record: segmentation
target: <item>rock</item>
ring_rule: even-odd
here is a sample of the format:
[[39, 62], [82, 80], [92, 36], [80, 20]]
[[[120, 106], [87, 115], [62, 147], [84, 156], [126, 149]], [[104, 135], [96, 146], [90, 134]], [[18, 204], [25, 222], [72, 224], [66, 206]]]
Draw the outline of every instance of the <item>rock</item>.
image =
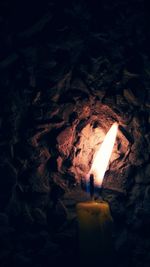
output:
[[105, 90], [101, 88], [98, 90], [94, 90], [93, 88], [93, 93], [98, 97], [101, 102], [104, 97], [105, 95]]
[[138, 100], [134, 94], [133, 93], [131, 89], [124, 89], [124, 96], [127, 101], [132, 104], [136, 106], [140, 105], [140, 104]]
[[45, 168], [45, 164], [41, 164], [36, 170], [34, 170], [30, 177], [29, 181], [30, 189], [31, 187], [33, 192], [44, 193], [49, 193], [50, 189], [49, 183], [49, 179], [48, 179], [49, 177], [48, 172]]
[[43, 110], [40, 108], [39, 107], [35, 107], [35, 108], [32, 113], [33, 116], [35, 121], [37, 122], [42, 120], [43, 118]]
[[83, 81], [84, 80], [82, 80], [78, 78], [77, 78], [73, 80], [71, 84], [71, 88], [74, 90], [79, 89], [82, 91], [87, 93], [88, 95], [89, 93], [88, 89], [86, 85]]
[[[123, 221], [125, 217], [126, 211], [125, 206], [123, 206], [124, 201], [122, 200], [123, 201], [118, 201], [117, 197], [113, 196], [109, 202], [110, 202], [110, 206], [112, 214], [112, 216], [114, 219], [115, 220], [119, 221]], [[106, 198], [107, 200], [107, 195]]]
[[57, 159], [57, 168], [60, 173], [62, 172], [62, 167], [63, 161], [62, 157], [59, 156]]
[[89, 105], [89, 102], [85, 100], [83, 101], [81, 101], [78, 105], [77, 111], [79, 119], [80, 119], [80, 121], [84, 120], [88, 120], [87, 119], [91, 114], [91, 109]]
[[76, 112], [72, 112], [69, 116], [69, 123], [71, 123], [71, 124], [75, 122], [76, 121], [77, 123], [78, 119], [78, 113]]
[[46, 121], [48, 119], [57, 118], [55, 117], [60, 115], [58, 115], [59, 113], [59, 106], [56, 104], [54, 104], [50, 106], [48, 105], [49, 106], [45, 105], [43, 108], [43, 117]]
[[41, 147], [43, 148], [39, 148], [39, 157], [38, 158], [41, 164], [47, 164], [45, 163], [49, 160], [50, 156], [49, 150], [45, 147]]
[[40, 91], [36, 92], [37, 93], [33, 96], [32, 103], [34, 105], [35, 105], [39, 103], [41, 98], [41, 91]]
[[150, 164], [147, 164], [145, 168], [144, 167], [142, 168], [138, 168], [135, 178], [136, 183], [148, 184], [150, 181]]
[[66, 157], [68, 157], [72, 148], [73, 141], [74, 135], [74, 129], [70, 127], [68, 127], [57, 136], [58, 148], [59, 152], [63, 154]]
[[25, 201], [20, 201], [17, 198], [16, 192], [14, 192], [12, 199], [9, 205], [8, 210], [9, 217], [11, 224], [20, 229], [21, 228], [25, 226], [23, 225], [30, 226], [33, 224], [34, 220], [32, 216], [31, 211], [30, 205], [28, 205]]
[[60, 230], [58, 229], [61, 229], [63, 225], [66, 221], [67, 217], [67, 210], [65, 206], [61, 200], [58, 200], [57, 203], [54, 203], [53, 208], [51, 206], [50, 209], [48, 211], [47, 216], [48, 220], [48, 224], [51, 230], [52, 231], [56, 232]]
[[64, 184], [62, 180], [61, 182], [61, 179], [58, 179], [55, 175], [55, 179], [52, 185], [51, 186], [51, 191], [50, 195], [51, 199], [54, 203], [57, 203], [59, 199], [62, 199], [60, 198], [64, 195], [66, 188], [65, 182]]
[[135, 177], [136, 184], [137, 183], [143, 183], [145, 179], [145, 175], [144, 172], [139, 170]]
[[143, 199], [144, 195], [144, 191], [145, 187], [141, 186], [141, 184], [136, 184], [132, 189], [132, 190], [129, 196], [129, 204], [133, 205], [135, 203], [139, 203], [139, 201]]
[[45, 213], [39, 208], [35, 208], [32, 213], [36, 224], [43, 225], [41, 226], [46, 226], [47, 224], [47, 218]]
[[[75, 108], [72, 104], [68, 103], [69, 104], [65, 104], [62, 109], [63, 114], [62, 112], [63, 120], [67, 122], [69, 121], [69, 118], [73, 112], [74, 115], [74, 112]], [[77, 114], [75, 112], [76, 116], [75, 116], [77, 119]], [[72, 119], [74, 117], [72, 114]]]
[[[105, 179], [103, 181], [103, 185], [104, 189], [106, 189], [111, 190], [115, 192], [115, 191], [124, 195], [125, 195], [128, 190], [128, 188], [130, 184], [130, 182], [133, 182], [133, 180], [130, 167], [126, 166], [128, 167], [122, 168], [121, 167], [119, 172], [109, 169], [105, 174]], [[117, 167], [117, 164], [116, 165]]]
[[132, 143], [131, 150], [131, 151], [129, 155], [129, 160], [132, 165], [141, 166], [143, 163], [148, 161], [149, 157], [148, 147], [146, 142], [144, 138], [140, 135], [142, 134], [138, 132], [137, 133], [134, 137], [135, 141], [133, 145]]
[[117, 106], [126, 106], [127, 104], [126, 100], [125, 99], [121, 94], [117, 94], [116, 96], [116, 100]]
[[32, 225], [34, 221], [33, 217], [31, 213], [30, 207], [26, 204], [25, 203], [22, 207], [22, 211], [21, 209], [22, 214], [19, 215], [21, 215], [20, 218], [20, 220], [22, 216], [23, 223], [27, 224], [28, 225]]

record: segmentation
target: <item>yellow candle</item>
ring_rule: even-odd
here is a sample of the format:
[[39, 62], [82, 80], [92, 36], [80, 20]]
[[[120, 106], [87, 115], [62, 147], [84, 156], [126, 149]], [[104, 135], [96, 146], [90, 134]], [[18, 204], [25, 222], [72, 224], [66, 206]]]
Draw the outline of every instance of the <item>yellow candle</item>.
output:
[[[101, 201], [100, 202], [94, 201], [84, 202], [78, 203], [76, 207], [77, 211], [78, 224], [79, 230], [79, 248], [81, 264], [87, 266], [96, 266], [97, 263], [103, 263], [103, 265], [108, 262], [108, 258], [112, 252], [112, 238], [111, 240], [112, 218], [110, 212], [109, 205], [107, 202]], [[102, 265], [97, 265], [100, 266]]]
[[[111, 266], [112, 250], [112, 242], [111, 233], [112, 219], [108, 203], [104, 201], [90, 201], [86, 202], [82, 202], [77, 204], [77, 214], [79, 230], [79, 235], [80, 257], [82, 266], [90, 266], [94, 267], [107, 266]], [[101, 145], [94, 155], [92, 164], [91, 168], [89, 172], [90, 190], [90, 194], [92, 198], [94, 194], [94, 184], [99, 187], [102, 183], [105, 172], [106, 171], [116, 138], [118, 128], [118, 124], [115, 122], [107, 133], [102, 144]]]

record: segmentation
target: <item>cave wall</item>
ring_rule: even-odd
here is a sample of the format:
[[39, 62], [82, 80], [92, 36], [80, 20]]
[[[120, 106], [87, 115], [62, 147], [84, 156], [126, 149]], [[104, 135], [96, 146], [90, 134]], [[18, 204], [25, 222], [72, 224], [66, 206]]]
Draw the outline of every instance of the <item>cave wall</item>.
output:
[[[148, 45], [149, 35], [147, 26], [149, 22], [145, 8], [144, 1], [125, 1], [112, 3], [103, 0], [100, 8], [97, 1], [93, 4], [83, 1], [68, 3], [63, 3], [48, 1], [35, 7], [34, 0], [32, 5], [15, 3], [11, 4], [7, 1], [2, 1], [1, 8], [1, 22], [2, 36], [0, 62], [0, 130], [0, 196], [1, 224], [8, 225], [7, 218], [13, 230], [17, 227], [29, 228], [35, 225], [44, 229], [51, 228], [52, 217], [56, 216], [57, 227], [61, 227], [66, 219], [66, 209], [61, 202], [57, 202], [69, 191], [74, 192], [89, 171], [93, 154], [113, 122], [118, 121], [119, 129], [117, 139], [103, 185], [105, 189], [101, 195], [109, 202], [114, 220], [114, 236], [115, 250], [118, 256], [118, 266], [132, 265], [137, 266], [149, 265], [149, 247], [150, 243], [149, 234], [150, 212], [150, 168], [149, 159], [150, 143], [149, 139], [150, 135], [150, 88], [149, 54]], [[17, 246], [12, 260], [19, 265], [22, 258], [17, 258], [18, 250]], [[23, 257], [27, 258], [27, 263], [36, 261], [22, 252]], [[6, 255], [12, 254], [11, 245], [5, 249]], [[53, 205], [58, 211], [53, 215]], [[42, 239], [49, 238], [46, 233]], [[51, 243], [50, 250], [54, 249]]]

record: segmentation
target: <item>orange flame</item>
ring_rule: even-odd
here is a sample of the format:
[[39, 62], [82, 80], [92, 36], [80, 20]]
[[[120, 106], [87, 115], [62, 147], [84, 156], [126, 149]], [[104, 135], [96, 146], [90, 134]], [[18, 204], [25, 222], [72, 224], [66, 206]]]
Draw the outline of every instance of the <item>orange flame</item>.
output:
[[118, 124], [115, 122], [107, 133], [105, 137], [103, 142], [98, 150], [95, 154], [93, 160], [93, 161], [89, 174], [93, 174], [94, 176], [94, 181], [95, 185], [100, 186], [101, 186], [106, 170], [108, 166], [109, 162], [112, 152], [115, 142], [118, 128]]

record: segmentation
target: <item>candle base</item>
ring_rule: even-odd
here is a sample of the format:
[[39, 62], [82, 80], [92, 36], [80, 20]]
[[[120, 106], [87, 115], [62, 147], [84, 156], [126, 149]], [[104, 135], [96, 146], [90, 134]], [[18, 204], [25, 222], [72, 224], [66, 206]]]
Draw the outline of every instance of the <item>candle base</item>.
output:
[[111, 236], [112, 222], [112, 218], [110, 213], [109, 204], [103, 201], [98, 202], [94, 201], [90, 201], [86, 202], [78, 203], [76, 208], [77, 208], [78, 225], [79, 231], [79, 250], [81, 266], [95, 266], [103, 264], [103, 266], [108, 266], [108, 257], [111, 253], [112, 249], [112, 240]]

